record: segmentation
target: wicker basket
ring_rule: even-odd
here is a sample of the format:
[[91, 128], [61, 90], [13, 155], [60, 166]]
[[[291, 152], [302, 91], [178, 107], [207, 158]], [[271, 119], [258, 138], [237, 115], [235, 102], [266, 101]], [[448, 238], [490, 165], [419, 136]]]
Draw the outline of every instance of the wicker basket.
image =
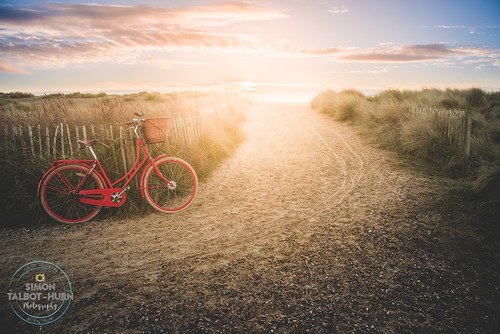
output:
[[144, 123], [142, 127], [143, 133], [147, 144], [151, 144], [165, 142], [167, 138], [168, 131], [172, 122], [172, 117], [156, 117], [154, 118], [148, 118]]

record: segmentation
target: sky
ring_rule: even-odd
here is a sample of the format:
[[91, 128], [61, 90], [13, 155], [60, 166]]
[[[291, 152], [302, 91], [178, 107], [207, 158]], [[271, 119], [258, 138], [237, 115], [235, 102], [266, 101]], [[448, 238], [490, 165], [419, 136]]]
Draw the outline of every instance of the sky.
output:
[[234, 88], [251, 93], [263, 99], [306, 100], [323, 90], [357, 89], [366, 93], [388, 89], [463, 88], [477, 87], [490, 91], [500, 91], [500, 1], [494, 0], [309, 0], [202, 1], [198, 0], [147, 1], [48, 1], [0, 0], [0, 92], [20, 91], [41, 94], [57, 92], [92, 92], [125, 93], [144, 91], [166, 92], [192, 90], [214, 90]]

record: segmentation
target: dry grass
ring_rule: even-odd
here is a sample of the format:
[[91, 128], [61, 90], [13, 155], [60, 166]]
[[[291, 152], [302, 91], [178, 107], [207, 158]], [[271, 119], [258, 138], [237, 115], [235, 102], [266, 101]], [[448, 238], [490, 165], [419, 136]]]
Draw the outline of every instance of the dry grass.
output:
[[[491, 189], [490, 183], [496, 184], [492, 175], [497, 175], [500, 161], [500, 93], [486, 93], [479, 89], [455, 90], [424, 89], [420, 91], [410, 91], [388, 90], [372, 97], [367, 97], [359, 92], [350, 90], [341, 92], [325, 91], [316, 96], [311, 103], [311, 107], [331, 116], [335, 119], [356, 125], [362, 134], [377, 146], [400, 153], [403, 158], [411, 160], [417, 159], [433, 167], [450, 177], [467, 180], [476, 191], [480, 210], [488, 216], [492, 214], [498, 215], [498, 210], [494, 210], [493, 206], [498, 204], [499, 193], [477, 189]], [[465, 113], [471, 113], [471, 142], [470, 157], [466, 155], [464, 147], [465, 138], [464, 125]]]
[[[103, 124], [117, 129], [132, 118], [134, 112], [144, 110], [147, 116], [157, 116], [188, 117], [204, 113], [202, 136], [199, 140], [188, 143], [170, 138], [167, 143], [150, 145], [151, 154], [155, 156], [164, 153], [184, 159], [194, 167], [200, 179], [204, 179], [228, 156], [244, 138], [239, 125], [243, 117], [243, 110], [250, 102], [238, 93], [182, 93], [164, 94], [143, 92], [124, 96], [97, 96], [91, 97], [71, 94], [74, 98], [59, 94], [36, 98], [31, 96], [23, 97], [13, 102], [11, 98], [3, 104], [0, 119], [1, 123], [9, 127], [20, 124], [39, 124], [51, 127], [62, 122], [71, 126], [94, 125], [99, 126]], [[4, 225], [14, 225], [21, 226], [47, 220], [36, 197], [37, 182], [50, 165], [53, 158], [36, 155], [33, 159], [30, 153], [13, 149], [9, 143], [2, 141], [0, 145], [2, 167], [0, 171], [0, 183], [2, 187], [0, 198], [0, 207], [5, 214]], [[120, 141], [103, 137], [96, 134], [100, 141], [95, 150], [111, 180], [117, 180], [123, 173], [123, 164], [120, 153]], [[128, 195], [128, 203], [116, 210], [108, 210], [112, 214], [139, 214], [150, 210], [149, 206], [140, 196], [137, 189], [132, 189]], [[131, 140], [126, 148], [130, 160], [135, 158], [134, 145]], [[87, 150], [80, 151], [76, 150], [71, 158], [89, 158]], [[28, 107], [15, 109], [15, 103]], [[22, 101], [29, 98], [29, 102]]]

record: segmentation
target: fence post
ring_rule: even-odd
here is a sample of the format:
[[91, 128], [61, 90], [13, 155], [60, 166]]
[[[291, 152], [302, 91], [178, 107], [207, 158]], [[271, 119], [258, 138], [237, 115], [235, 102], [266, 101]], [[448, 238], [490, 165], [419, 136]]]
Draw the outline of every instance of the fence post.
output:
[[18, 134], [20, 138], [20, 145], [21, 147], [20, 148], [22, 152], [24, 147], [25, 147], [25, 143], [22, 130], [22, 125], [19, 125], [18, 132]]
[[120, 126], [119, 137], [120, 135], [120, 147], [123, 163], [123, 165], [125, 173], [127, 172], [127, 163], [125, 151], [124, 147], [125, 143], [124, 137], [123, 134], [123, 128], [124, 127]]
[[55, 160], [57, 156], [57, 151], [56, 147], [57, 141], [57, 137], [59, 130], [59, 125], [57, 125], [54, 135], [53, 142], [53, 156]]
[[5, 125], [4, 129], [5, 141], [5, 153], [7, 158], [11, 157], [10, 156], [9, 152], [8, 133], [8, 125]]
[[35, 153], [33, 137], [32, 129], [31, 125], [28, 125], [28, 132], [30, 140], [30, 145], [33, 158], [34, 156], [35, 158]]
[[196, 125], [197, 133], [197, 140], [200, 140], [201, 138], [201, 116], [200, 115], [196, 116], [196, 118], [197, 123]]
[[[130, 142], [132, 146], [132, 153], [133, 151], [132, 159], [136, 157], [139, 153], [138, 150], [140, 150], [140, 148], [136, 146], [135, 135], [133, 135], [133, 131], [132, 128], [128, 128], [128, 135]], [[139, 178], [135, 178], [134, 182], [137, 189], [140, 189], [139, 184]], [[133, 165], [133, 159], [131, 163], [130, 165]]]
[[186, 123], [189, 140], [189, 144], [191, 144], [194, 136], [193, 135], [193, 129], [194, 131], [193, 124], [193, 119], [191, 116], [190, 118], [186, 118]]
[[179, 134], [178, 131], [178, 118], [174, 118], [172, 124], [172, 129], [173, 131], [172, 136], [173, 140], [177, 140], [178, 141]]
[[471, 119], [472, 113], [470, 110], [466, 110], [466, 124], [464, 138], [465, 138], [464, 149], [464, 154], [466, 159], [469, 159], [470, 155], [471, 134], [472, 121]]
[[69, 124], [66, 125], [68, 141], [69, 145], [70, 151], [71, 156], [73, 156], [73, 149], [71, 139], [70, 133]]
[[47, 125], [46, 127], [46, 143], [47, 151], [47, 155], [50, 155], [51, 150], [50, 149], [50, 131]]
[[185, 120], [184, 118], [180, 118], [181, 125], [183, 134], [183, 139], [185, 143], [186, 144], [190, 143], [189, 142], [188, 132]]
[[38, 123], [37, 127], [39, 142], [39, 153], [42, 157], [43, 154], [42, 149], [42, 142], [41, 129], [41, 125], [39, 124]]
[[60, 124], [61, 128], [61, 147], [62, 155], [63, 159], [65, 159], [65, 155], [64, 138], [64, 128], [63, 123]]

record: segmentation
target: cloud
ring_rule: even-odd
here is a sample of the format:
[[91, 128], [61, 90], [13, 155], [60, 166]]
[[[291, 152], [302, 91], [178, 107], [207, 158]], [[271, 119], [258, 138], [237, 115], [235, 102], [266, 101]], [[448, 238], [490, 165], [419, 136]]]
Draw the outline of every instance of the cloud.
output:
[[437, 27], [435, 28], [450, 29], [467, 29], [471, 27], [460, 25], [439, 25], [434, 27]]
[[332, 56], [341, 53], [343, 49], [332, 47], [324, 49], [300, 49], [289, 47], [281, 47], [275, 49], [269, 50], [267, 54], [268, 56], [285, 57], [319, 57]]
[[332, 47], [331, 48], [323, 49], [303, 50], [300, 52], [304, 54], [315, 55], [324, 56], [337, 54], [342, 51], [340, 50], [342, 49]]
[[485, 57], [481, 58], [469, 59], [464, 61], [464, 64], [480, 64], [476, 66], [476, 68], [481, 69], [486, 67], [490, 65], [496, 67], [500, 67], [500, 54], [492, 52], [492, 53], [485, 55]]
[[339, 60], [359, 62], [379, 62], [402, 63], [411, 62], [438, 61], [450, 57], [457, 57], [478, 56], [483, 55], [489, 51], [485, 49], [455, 48], [448, 47], [444, 44], [438, 43], [433, 44], [401, 46], [393, 46], [389, 45], [381, 46], [360, 52], [349, 53], [338, 57]]
[[344, 6], [336, 6], [327, 11], [334, 14], [344, 14], [350, 11], [349, 10], [349, 9]]
[[19, 66], [15, 64], [10, 61], [4, 59], [0, 59], [0, 71], [7, 72], [5, 73], [22, 74], [29, 74], [29, 72]]
[[285, 18], [286, 14], [271, 9], [265, 8], [253, 2], [226, 2], [209, 5], [186, 8], [172, 8], [140, 5], [134, 6], [121, 6], [90, 4], [74, 4], [46, 3], [30, 9], [10, 6], [0, 6], [0, 23], [18, 27], [41, 27], [58, 30], [69, 27], [74, 28], [110, 29], [126, 26], [142, 26], [147, 27], [151, 25], [156, 27], [195, 26], [213, 26], [227, 25], [235, 22], [271, 20]]
[[[237, 52], [242, 48], [251, 49], [255, 47], [255, 41], [249, 35], [223, 32], [215, 28], [241, 22], [283, 19], [288, 15], [252, 2], [221, 2], [216, 4], [183, 8], [172, 8], [149, 6], [113, 6], [109, 5], [48, 3], [29, 8], [10, 6], [0, 6], [0, 57], [12, 59], [23, 66], [37, 68], [66, 66], [70, 62], [100, 61], [117, 60], [133, 62], [140, 61], [141, 56], [152, 50], [172, 51], [181, 49], [187, 51], [198, 50], [202, 52]], [[3, 66], [1, 70], [14, 67], [12, 62], [9, 66]]]
[[349, 72], [351, 73], [360, 74], [375, 74], [388, 73], [391, 71], [391, 67], [387, 67], [387, 66], [385, 67], [378, 67], [370, 69], [353, 70]]
[[[173, 59], [182, 59], [184, 54], [221, 54], [254, 55], [264, 57], [313, 57], [346, 62], [397, 63], [440, 61], [455, 59], [473, 60], [479, 58], [489, 60], [479, 63], [495, 66], [500, 62], [498, 52], [479, 48], [453, 47], [440, 43], [401, 46], [391, 43], [380, 44], [372, 48], [363, 49], [348, 47], [330, 47], [322, 49], [309, 49], [279, 45], [267, 45], [249, 33], [237, 33], [231, 24], [286, 19], [287, 14], [254, 2], [238, 2], [234, 1], [180, 8], [138, 5], [134, 6], [118, 6], [108, 5], [47, 3], [26, 7], [0, 5], [0, 71], [11, 73], [29, 74], [28, 69], [60, 68], [87, 62], [146, 63], [163, 68], [171, 68], [177, 64]], [[341, 6], [330, 9], [330, 13], [339, 14], [348, 12], [347, 8]], [[172, 56], [163, 61], [157, 56], [166, 54]], [[441, 26], [449, 28], [463, 26]]]
[[423, 26], [421, 27], [428, 28], [450, 29], [457, 29], [468, 30], [470, 35], [471, 34], [485, 35], [489, 33], [493, 30], [500, 29], [500, 25], [496, 25], [492, 24], [494, 25], [475, 26], [457, 25], [445, 25], [427, 26]]

